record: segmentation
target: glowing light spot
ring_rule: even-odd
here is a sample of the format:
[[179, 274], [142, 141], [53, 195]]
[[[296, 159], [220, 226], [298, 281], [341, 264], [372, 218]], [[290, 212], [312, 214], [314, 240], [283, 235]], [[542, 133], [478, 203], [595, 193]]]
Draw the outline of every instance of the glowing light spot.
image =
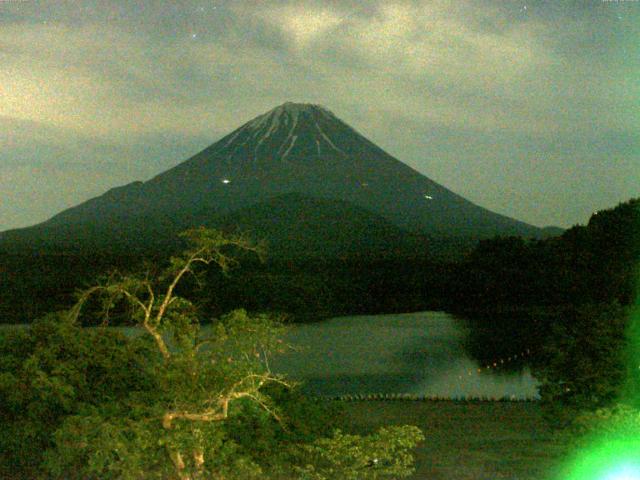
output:
[[604, 437], [595, 441], [590, 445], [578, 452], [576, 457], [566, 467], [561, 478], [568, 480], [640, 480], [640, 463], [638, 459], [640, 451], [640, 442], [637, 431], [631, 429], [630, 431], [622, 430], [614, 437]]
[[230, 182], [230, 180], [226, 178], [224, 178], [223, 180], [222, 178], [222, 183], [225, 184], [229, 184]]
[[434, 198], [431, 196], [426, 194], [425, 193], [424, 198], [428, 200], [432, 200]]
[[606, 473], [602, 480], [640, 480], [640, 467], [637, 465], [631, 464], [625, 464], [615, 468], [612, 472]]

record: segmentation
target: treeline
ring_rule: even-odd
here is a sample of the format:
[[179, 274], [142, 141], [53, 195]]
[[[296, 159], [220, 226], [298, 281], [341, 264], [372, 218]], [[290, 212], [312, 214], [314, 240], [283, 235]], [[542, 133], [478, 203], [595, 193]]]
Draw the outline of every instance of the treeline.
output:
[[425, 258], [404, 259], [388, 258], [376, 260], [318, 260], [303, 262], [272, 262], [264, 264], [247, 264], [227, 277], [210, 278], [207, 285], [217, 285], [212, 290], [202, 291], [203, 301], [212, 316], [241, 305], [252, 311], [267, 311], [285, 313], [292, 322], [308, 322], [339, 315], [394, 313], [412, 311], [443, 309], [446, 284], [443, 280], [451, 273], [451, 265], [432, 262]]
[[[320, 255], [306, 259], [273, 256], [267, 249], [267, 258], [262, 262], [250, 257], [241, 259], [225, 275], [211, 268], [206, 274], [207, 282], [186, 281], [182, 294], [196, 295], [202, 306], [203, 321], [216, 317], [235, 308], [243, 308], [255, 312], [285, 313], [291, 322], [308, 322], [339, 315], [389, 313], [437, 309], [443, 309], [447, 301], [449, 279], [454, 272], [454, 263], [432, 260], [425, 252], [416, 252], [412, 255], [366, 255], [324, 258]], [[62, 253], [44, 252], [40, 255], [0, 254], [0, 284], [3, 294], [0, 298], [0, 323], [27, 323], [49, 312], [67, 308], [74, 302], [74, 290], [90, 285], [97, 276], [115, 269], [123, 271], [144, 270], [146, 264], [157, 264], [167, 259], [172, 249], [142, 254], [67, 252]]]
[[480, 241], [472, 253], [457, 266], [457, 273], [451, 277], [449, 301], [448, 308], [459, 311], [472, 310], [500, 305], [536, 306], [547, 305], [602, 303], [616, 302], [628, 306], [634, 299], [637, 274], [637, 263], [640, 256], [640, 199], [633, 199], [614, 208], [594, 213], [586, 226], [574, 226], [560, 236], [542, 240], [527, 241], [519, 237], [498, 238]]
[[[480, 241], [474, 249], [464, 246], [469, 253], [455, 257], [434, 257], [427, 251], [406, 252], [390, 255], [365, 255], [325, 258], [318, 254], [311, 259], [290, 259], [281, 254], [269, 256], [263, 264], [252, 258], [240, 259], [238, 266], [225, 276], [211, 269], [205, 288], [192, 281], [185, 286], [202, 300], [203, 318], [212, 317], [239, 307], [254, 311], [285, 312], [293, 322], [310, 321], [338, 315], [390, 313], [436, 309], [481, 318], [504, 312], [517, 316], [531, 308], [568, 306], [616, 302], [622, 305], [629, 305], [634, 297], [635, 264], [639, 254], [638, 200], [631, 200], [615, 208], [595, 213], [586, 226], [575, 226], [560, 236], [541, 240], [527, 240], [517, 237], [498, 238]], [[0, 254], [0, 323], [27, 323], [49, 312], [66, 308], [73, 303], [73, 291], [92, 283], [98, 275], [113, 269], [127, 270], [144, 268], [144, 263], [157, 264], [182, 245], [176, 244], [171, 248], [141, 253], [105, 252], [43, 252], [39, 254]]]
[[455, 267], [456, 273], [450, 277], [447, 309], [467, 319], [471, 328], [470, 349], [474, 356], [483, 361], [510, 355], [514, 352], [530, 349], [534, 373], [543, 383], [540, 393], [554, 420], [559, 425], [571, 420], [577, 411], [606, 407], [621, 398], [627, 388], [638, 389], [630, 384], [629, 365], [638, 361], [630, 355], [629, 334], [632, 319], [638, 317], [637, 297], [640, 260], [640, 199], [633, 199], [614, 208], [594, 213], [586, 226], [574, 226], [558, 237], [537, 241], [528, 241], [512, 237], [482, 241], [472, 253]]
[[69, 308], [74, 302], [74, 292], [92, 284], [98, 275], [114, 269], [128, 270], [141, 264], [140, 256], [131, 255], [117, 255], [101, 252], [95, 252], [91, 254], [79, 254], [72, 252], [34, 252], [27, 254], [14, 253], [10, 254], [0, 253], [0, 288], [2, 292], [0, 299], [0, 323], [29, 323], [49, 313]]
[[[601, 340], [602, 348], [595, 346], [581, 359], [610, 380], [607, 395], [592, 395], [600, 400], [612, 397], [621, 376], [610, 369], [614, 356], [620, 369], [623, 359], [618, 354], [623, 344], [627, 318], [635, 297], [638, 263], [640, 259], [640, 200], [636, 199], [594, 214], [586, 226], [575, 226], [559, 236], [540, 240], [528, 240], [517, 237], [496, 238], [482, 241], [464, 257], [446, 261], [418, 255], [412, 257], [290, 263], [283, 262], [249, 266], [226, 280], [210, 281], [209, 285], [223, 285], [217, 292], [206, 292], [205, 296], [224, 310], [243, 306], [260, 311], [270, 309], [289, 313], [296, 322], [337, 315], [390, 313], [427, 310], [445, 310], [467, 319], [471, 331], [468, 348], [471, 354], [482, 363], [508, 357], [528, 349], [535, 352], [532, 366], [553, 381], [564, 382], [556, 376], [568, 371], [572, 358], [564, 356], [561, 362], [555, 355], [573, 341], [584, 345], [591, 336]], [[589, 381], [565, 392], [573, 397], [588, 396]], [[522, 367], [522, 361], [509, 363], [514, 368]], [[553, 364], [557, 372], [542, 369]]]

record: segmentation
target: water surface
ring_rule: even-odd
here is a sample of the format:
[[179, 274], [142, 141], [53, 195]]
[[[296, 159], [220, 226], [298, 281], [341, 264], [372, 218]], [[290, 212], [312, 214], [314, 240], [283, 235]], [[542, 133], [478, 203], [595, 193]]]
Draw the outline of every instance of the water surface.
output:
[[297, 350], [275, 358], [271, 365], [273, 370], [304, 382], [304, 388], [311, 393], [319, 395], [338, 395], [362, 393], [404, 393], [452, 398], [475, 397], [506, 398], [537, 398], [537, 382], [528, 370], [517, 373], [503, 373], [498, 369], [477, 371], [480, 366], [466, 354], [464, 346], [468, 333], [462, 322], [443, 312], [421, 312], [411, 314], [340, 317], [317, 323], [292, 326], [287, 339]]

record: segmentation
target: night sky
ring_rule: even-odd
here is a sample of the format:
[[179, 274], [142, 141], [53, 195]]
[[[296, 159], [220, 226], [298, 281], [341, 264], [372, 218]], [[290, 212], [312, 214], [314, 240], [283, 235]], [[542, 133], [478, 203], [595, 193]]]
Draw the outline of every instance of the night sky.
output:
[[479, 205], [539, 226], [583, 224], [594, 211], [640, 195], [640, 1], [390, 1], [120, 1], [0, 0], [0, 230], [34, 224], [115, 186], [149, 178], [182, 161], [250, 119], [288, 100], [321, 104], [398, 159]]

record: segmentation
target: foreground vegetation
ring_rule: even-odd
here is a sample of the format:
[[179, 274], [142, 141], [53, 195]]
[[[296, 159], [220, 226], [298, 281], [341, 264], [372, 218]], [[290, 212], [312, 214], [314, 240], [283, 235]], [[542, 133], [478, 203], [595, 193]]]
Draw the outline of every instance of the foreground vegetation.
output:
[[[624, 405], [584, 412], [575, 417], [571, 427], [559, 430], [550, 422], [546, 406], [539, 402], [483, 402], [394, 400], [390, 401], [353, 401], [344, 404], [344, 413], [352, 430], [361, 434], [368, 434], [383, 425], [400, 425], [407, 422], [413, 423], [426, 432], [429, 441], [419, 445], [415, 452], [415, 473], [408, 478], [414, 480], [602, 480], [606, 478], [637, 478], [633, 476], [614, 475], [625, 465], [636, 465], [640, 449], [640, 409]], [[595, 460], [600, 467], [586, 471], [583, 465]], [[598, 446], [609, 450], [608, 455], [603, 455]]]
[[565, 440], [558, 437], [546, 421], [541, 404], [534, 402], [519, 402], [383, 401], [346, 402], [344, 409], [351, 429], [363, 435], [376, 430], [381, 425], [400, 425], [407, 422], [414, 423], [426, 433], [428, 441], [421, 444], [416, 450], [415, 474], [408, 478], [416, 480], [551, 480], [568, 451]]
[[[111, 274], [96, 285], [81, 292], [77, 304], [69, 311], [50, 315], [25, 329], [4, 330], [0, 343], [0, 417], [2, 424], [0, 468], [3, 478], [126, 479], [168, 479], [191, 480], [209, 478], [240, 479], [261, 478], [339, 479], [402, 478], [413, 472], [411, 450], [424, 438], [419, 428], [408, 426], [384, 427], [364, 437], [340, 432], [335, 412], [327, 406], [304, 398], [291, 383], [269, 370], [269, 356], [282, 347], [282, 323], [268, 316], [251, 316], [239, 309], [216, 321], [212, 333], [201, 335], [197, 306], [177, 294], [181, 281], [191, 274], [198, 278], [197, 266], [211, 264], [226, 270], [233, 260], [226, 251], [229, 246], [259, 253], [259, 248], [240, 237], [230, 237], [203, 229], [185, 232], [192, 248], [173, 258], [165, 269], [131, 274]], [[106, 327], [113, 312], [141, 328], [146, 335], [127, 337]], [[88, 329], [81, 327], [82, 315], [102, 319], [103, 328]]]

